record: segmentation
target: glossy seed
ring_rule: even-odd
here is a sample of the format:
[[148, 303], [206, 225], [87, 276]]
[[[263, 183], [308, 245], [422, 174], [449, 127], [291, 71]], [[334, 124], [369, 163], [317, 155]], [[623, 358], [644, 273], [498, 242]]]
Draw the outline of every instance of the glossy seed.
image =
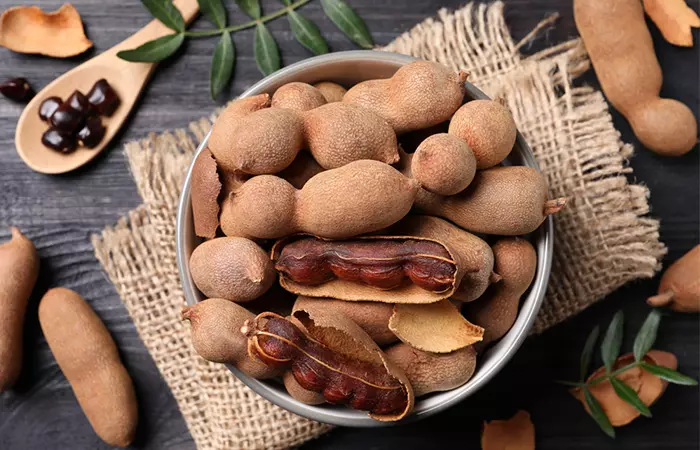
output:
[[85, 116], [71, 107], [67, 102], [63, 102], [54, 112], [51, 117], [50, 123], [55, 129], [64, 133], [72, 134], [81, 128], [85, 121]]
[[72, 134], [59, 131], [53, 128], [49, 128], [42, 136], [41, 140], [43, 145], [53, 150], [65, 153], [69, 153], [75, 150], [76, 146], [76, 142], [75, 138]]
[[100, 118], [95, 116], [90, 116], [86, 121], [85, 125], [80, 130], [77, 135], [78, 141], [84, 146], [88, 148], [95, 148], [102, 140], [105, 134], [105, 128], [102, 123]]
[[0, 93], [12, 101], [25, 103], [29, 101], [35, 94], [34, 90], [31, 87], [26, 79], [21, 77], [12, 79], [0, 84]]
[[107, 116], [111, 116], [120, 104], [120, 98], [108, 82], [104, 79], [99, 79], [93, 86], [87, 95], [89, 101], [95, 108], [100, 115]]
[[49, 121], [51, 117], [56, 110], [62, 103], [62, 98], [55, 96], [53, 96], [46, 99], [41, 103], [39, 111], [39, 116], [42, 121]]

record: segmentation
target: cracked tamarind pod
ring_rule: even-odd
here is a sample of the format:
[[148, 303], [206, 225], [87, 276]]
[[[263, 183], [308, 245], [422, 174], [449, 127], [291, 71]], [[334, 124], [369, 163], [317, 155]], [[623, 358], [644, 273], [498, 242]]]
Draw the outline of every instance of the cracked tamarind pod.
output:
[[[403, 418], [413, 408], [413, 391], [403, 371], [394, 365], [364, 331], [347, 317], [315, 309], [294, 311], [292, 321], [272, 313], [263, 313], [245, 323], [240, 331], [248, 337], [248, 351], [251, 356], [273, 367], [291, 370], [300, 387], [309, 391], [320, 392], [329, 403], [346, 404], [355, 409], [368, 411], [372, 418], [382, 421], [394, 421]], [[298, 320], [302, 327], [297, 326], [293, 320]]]

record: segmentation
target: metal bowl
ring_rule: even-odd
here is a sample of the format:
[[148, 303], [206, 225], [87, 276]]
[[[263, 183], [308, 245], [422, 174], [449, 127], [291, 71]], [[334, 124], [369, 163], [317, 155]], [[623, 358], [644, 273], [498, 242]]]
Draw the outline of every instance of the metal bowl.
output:
[[[476, 372], [467, 384], [452, 390], [431, 394], [416, 400], [414, 411], [399, 422], [390, 423], [372, 420], [365, 412], [354, 410], [344, 406], [324, 405], [313, 406], [302, 403], [292, 398], [278, 380], [258, 380], [245, 375], [232, 366], [228, 365], [233, 374], [254, 391], [271, 402], [296, 414], [318, 421], [341, 426], [368, 427], [383, 427], [398, 423], [404, 423], [424, 418], [444, 410], [468, 398], [492, 379], [515, 354], [527, 336], [543, 301], [550, 273], [553, 250], [553, 223], [550, 215], [536, 232], [529, 237], [537, 251], [537, 270], [533, 284], [522, 300], [517, 320], [509, 332], [479, 358]], [[277, 88], [289, 82], [298, 81], [310, 83], [327, 80], [349, 86], [367, 79], [388, 78], [400, 67], [414, 60], [410, 57], [386, 52], [374, 51], [347, 51], [310, 58], [287, 67], [265, 78], [243, 93], [242, 97], [274, 92]], [[177, 255], [179, 270], [187, 303], [191, 305], [204, 299], [194, 284], [189, 269], [189, 259], [193, 250], [201, 241], [194, 233], [191, 203], [191, 167], [184, 184], [179, 204], [177, 222]], [[522, 135], [518, 132], [515, 147], [507, 159], [507, 164], [522, 165], [539, 169], [531, 151]], [[466, 82], [467, 97], [474, 99], [489, 98], [473, 85]], [[206, 147], [209, 135], [200, 143], [197, 153]]]

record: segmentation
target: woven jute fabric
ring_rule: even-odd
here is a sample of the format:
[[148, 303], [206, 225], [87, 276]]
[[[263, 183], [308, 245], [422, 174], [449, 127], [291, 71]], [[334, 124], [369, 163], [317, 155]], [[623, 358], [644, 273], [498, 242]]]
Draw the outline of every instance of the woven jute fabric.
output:
[[[519, 48], [541, 28], [551, 25], [547, 19], [520, 43], [514, 43], [506, 27], [501, 2], [490, 4], [470, 4], [455, 12], [440, 10], [436, 19], [428, 19], [396, 39], [383, 50], [407, 54], [471, 72], [470, 79], [491, 97], [504, 97], [548, 180], [552, 197], [570, 197], [567, 207], [556, 215], [553, 271], [547, 295], [533, 332], [539, 332], [575, 314], [630, 280], [653, 276], [666, 249], [659, 241], [658, 221], [648, 217], [647, 187], [628, 183], [626, 175], [632, 172], [627, 163], [633, 148], [622, 143], [601, 93], [589, 87], [575, 87], [571, 80], [590, 67], [583, 46], [575, 40], [524, 58]], [[92, 239], [96, 254], [119, 293], [153, 359], [171, 389], [199, 449], [276, 449], [297, 445], [328, 430], [328, 426], [298, 417], [269, 403], [244, 386], [222, 365], [210, 363], [195, 355], [187, 328], [178, 318], [185, 302], [176, 264], [175, 235], [176, 208], [181, 186], [197, 144], [210, 128], [214, 115], [189, 125], [189, 129], [149, 135], [145, 140], [126, 144], [125, 151], [144, 204]]]

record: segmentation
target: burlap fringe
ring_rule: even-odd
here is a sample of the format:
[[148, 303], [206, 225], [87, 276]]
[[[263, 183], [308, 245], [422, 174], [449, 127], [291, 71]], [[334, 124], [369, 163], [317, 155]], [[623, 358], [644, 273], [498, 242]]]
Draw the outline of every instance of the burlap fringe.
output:
[[[570, 204], [556, 216], [555, 257], [548, 293], [533, 332], [540, 332], [576, 313], [632, 279], [653, 276], [666, 249], [659, 241], [658, 221], [648, 217], [648, 188], [628, 183], [626, 175], [632, 172], [626, 163], [633, 149], [621, 142], [602, 94], [588, 87], [574, 87], [571, 80], [589, 68], [589, 61], [581, 42], [573, 40], [524, 58], [518, 50], [535, 34], [552, 23], [557, 17], [547, 18], [519, 43], [514, 43], [505, 25], [502, 1], [491, 4], [470, 4], [452, 13], [442, 8], [435, 19], [427, 19], [381, 50], [407, 54], [471, 72], [470, 80], [490, 95], [504, 97], [549, 182], [552, 196], [570, 196]], [[144, 342], [175, 397], [199, 449], [274, 449], [297, 445], [330, 428], [290, 414], [260, 398], [232, 376], [224, 367], [201, 360], [191, 347], [186, 327], [179, 321], [179, 312], [184, 303], [175, 257], [175, 215], [180, 188], [195, 149], [215, 119], [215, 115], [190, 124], [189, 129], [150, 135], [147, 139], [127, 144], [125, 151], [144, 204], [93, 239], [96, 254], [120, 294]]]

